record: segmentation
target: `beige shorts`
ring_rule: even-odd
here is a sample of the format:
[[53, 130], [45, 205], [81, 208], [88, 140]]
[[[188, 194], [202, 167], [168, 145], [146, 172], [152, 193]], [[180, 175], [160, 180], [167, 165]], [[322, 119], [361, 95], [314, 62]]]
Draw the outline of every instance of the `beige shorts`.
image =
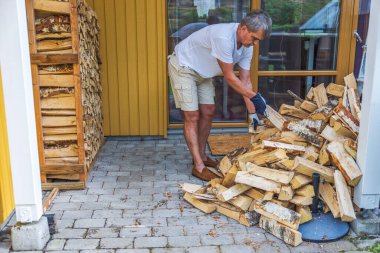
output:
[[168, 69], [170, 80], [172, 90], [175, 102], [176, 108], [180, 108], [183, 111], [197, 111], [199, 108], [198, 104], [215, 104], [214, 98], [215, 96], [215, 89], [211, 78], [203, 78], [196, 72], [190, 68], [186, 67], [180, 66], [177, 58], [175, 54], [169, 56], [169, 60]]

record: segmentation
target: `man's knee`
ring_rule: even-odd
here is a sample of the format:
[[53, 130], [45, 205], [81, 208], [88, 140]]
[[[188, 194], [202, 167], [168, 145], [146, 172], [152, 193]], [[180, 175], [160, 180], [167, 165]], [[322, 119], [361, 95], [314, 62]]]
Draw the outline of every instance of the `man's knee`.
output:
[[197, 123], [199, 121], [199, 117], [200, 117], [199, 111], [185, 111], [183, 112], [184, 116], [184, 119], [185, 123]]
[[216, 107], [213, 103], [213, 105], [209, 104], [211, 105], [200, 105], [201, 116], [205, 118], [213, 118], [214, 114], [215, 116]]

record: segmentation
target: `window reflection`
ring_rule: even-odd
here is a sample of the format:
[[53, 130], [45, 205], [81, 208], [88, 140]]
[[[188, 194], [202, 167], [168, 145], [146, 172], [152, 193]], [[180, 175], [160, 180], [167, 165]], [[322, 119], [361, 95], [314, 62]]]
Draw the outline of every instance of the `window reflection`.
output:
[[262, 0], [261, 5], [264, 10], [269, 13], [273, 21], [272, 33], [270, 39], [263, 41], [260, 45], [260, 49], [259, 70], [267, 70], [271, 71], [276, 70], [335, 70], [336, 66], [340, 9], [340, 0], [306, 0], [294, 1], [272, 0]]

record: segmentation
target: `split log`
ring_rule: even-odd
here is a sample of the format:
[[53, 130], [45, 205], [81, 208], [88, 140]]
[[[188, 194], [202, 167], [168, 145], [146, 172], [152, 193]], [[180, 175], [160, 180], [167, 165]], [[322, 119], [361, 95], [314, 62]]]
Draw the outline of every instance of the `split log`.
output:
[[339, 207], [341, 219], [343, 221], [350, 222], [356, 219], [356, 217], [355, 213], [351, 199], [349, 192], [348, 187], [342, 174], [338, 169], [334, 173], [334, 178], [337, 196]]
[[250, 174], [250, 172], [244, 171], [239, 171], [236, 176], [235, 181], [236, 183], [240, 183], [252, 186], [253, 187], [267, 191], [271, 191], [277, 193], [279, 193], [281, 189], [281, 184], [267, 179]]
[[309, 185], [306, 185], [298, 189], [295, 193], [297, 195], [311, 198], [315, 196], [313, 185], [307, 184]]
[[282, 130], [282, 127], [286, 120], [284, 117], [272, 108], [269, 106], [267, 106], [267, 110], [266, 110], [268, 114], [268, 118], [273, 125], [280, 130]]
[[354, 140], [357, 138], [357, 135], [350, 130], [351, 129], [345, 127], [340, 121], [335, 121], [333, 128], [334, 130], [337, 134], [345, 137]]
[[328, 152], [327, 151], [327, 141], [326, 141], [320, 150], [319, 155], [319, 164], [324, 165], [322, 166], [326, 165], [330, 165], [330, 157]]
[[280, 183], [284, 185], [288, 185], [292, 179], [294, 175], [294, 172], [286, 171], [282, 171], [258, 166], [252, 163], [247, 162], [249, 163], [246, 164], [246, 168], [249, 173], [253, 175], [261, 177]]
[[357, 143], [349, 139], [345, 141], [344, 144], [343, 143], [345, 149], [347, 153], [351, 155], [356, 161], [357, 157]]
[[224, 202], [228, 201], [237, 196], [252, 188], [251, 186], [242, 184], [235, 184], [235, 185], [222, 192], [217, 195], [217, 198], [223, 202]]
[[286, 243], [291, 245], [295, 247], [302, 243], [302, 234], [298, 231], [294, 229], [292, 229], [276, 221], [266, 217], [262, 215], [259, 222], [259, 226], [267, 232], [270, 233], [278, 238], [282, 240]]
[[301, 103], [300, 108], [310, 113], [314, 112], [317, 108], [318, 110], [318, 106], [312, 102], [307, 100], [305, 100]]
[[356, 186], [359, 182], [362, 176], [362, 173], [353, 158], [346, 152], [342, 143], [334, 141], [327, 145], [327, 148], [330, 153], [331, 154], [333, 163], [337, 166], [344, 176], [349, 185], [354, 186]]
[[265, 148], [278, 148], [286, 150], [288, 152], [298, 151], [299, 152], [305, 152], [305, 147], [296, 145], [292, 145], [279, 142], [275, 142], [266, 140], [263, 140], [262, 143], [263, 144]]
[[312, 204], [312, 200], [314, 200], [310, 197], [307, 197], [303, 196], [295, 195], [289, 202], [294, 204], [298, 206], [308, 206]]
[[320, 108], [328, 103], [328, 100], [326, 91], [325, 87], [323, 83], [322, 83], [316, 87], [314, 87], [313, 92], [314, 94], [314, 98], [313, 98], [316, 103], [318, 107], [319, 108]]
[[356, 90], [357, 90], [357, 85], [355, 77], [353, 73], [350, 73], [350, 74], [344, 77], [344, 80], [345, 84], [348, 88], [352, 88]]
[[316, 133], [310, 130], [306, 127], [296, 122], [291, 122], [284, 124], [284, 128], [290, 130], [303, 138], [308, 142], [319, 147], [321, 146], [322, 142], [322, 138]]
[[334, 110], [334, 112], [345, 124], [348, 127], [356, 134], [360, 133], [359, 132], [359, 121], [342, 105], [338, 105]]
[[[248, 211], [249, 208], [253, 200], [249, 197], [244, 195], [239, 195], [234, 198], [229, 200], [228, 202], [233, 205], [239, 208], [244, 211]], [[216, 196], [220, 199], [222, 193], [228, 190], [229, 189], [223, 186], [224, 185], [217, 184], [215, 187], [216, 192]]]
[[326, 123], [327, 123], [332, 113], [333, 107], [329, 105], [328, 105], [321, 107], [316, 110], [310, 114], [309, 119], [316, 120], [321, 120]]
[[73, 144], [66, 147], [58, 148], [45, 148], [44, 150], [45, 158], [53, 158], [72, 157], [77, 157], [78, 155], [78, 146]]
[[327, 94], [332, 95], [338, 97], [343, 97], [344, 91], [344, 87], [343, 85], [339, 85], [334, 83], [330, 83], [326, 88], [326, 90]]
[[336, 218], [340, 217], [338, 201], [336, 193], [334, 189], [330, 183], [324, 182], [325, 183], [320, 183], [319, 190], [319, 192], [324, 202], [328, 207], [332, 213], [334, 217], [335, 218]]
[[293, 229], [298, 229], [300, 221], [301, 215], [298, 213], [292, 210], [283, 207], [272, 202], [266, 201], [261, 201], [259, 200], [255, 202], [254, 209], [256, 212], [267, 217], [280, 223]]
[[264, 140], [268, 139], [273, 136], [280, 131], [276, 128], [268, 128], [262, 132], [255, 135], [252, 135], [251, 140], [252, 143], [259, 142], [257, 141]]
[[349, 88], [347, 92], [348, 100], [350, 108], [350, 110], [353, 116], [358, 120], [360, 120], [360, 112], [361, 114], [360, 104], [358, 96], [356, 92], [353, 88]]
[[330, 142], [336, 141], [337, 142], [343, 142], [348, 139], [347, 137], [340, 135], [335, 132], [333, 128], [332, 128], [328, 125], [326, 125], [326, 126], [320, 135], [325, 139], [329, 141]]
[[263, 191], [258, 189], [252, 188], [251, 188], [245, 192], [244, 191], [244, 195], [246, 195], [255, 200], [261, 199], [265, 196], [264, 195]]
[[208, 214], [213, 212], [218, 208], [213, 204], [211, 204], [207, 202], [194, 198], [190, 193], [185, 193], [184, 198], [185, 200], [195, 207], [203, 212]]
[[312, 101], [314, 97], [314, 89], [315, 88], [311, 87], [306, 96], [306, 98], [310, 101]]
[[294, 166], [294, 160], [287, 159], [283, 159], [285, 160], [282, 160], [273, 164], [272, 165], [276, 168], [285, 170], [290, 171], [292, 171]]
[[279, 200], [288, 201], [292, 199], [294, 194], [294, 193], [291, 187], [289, 186], [283, 186], [282, 185], [281, 190], [278, 197]]
[[308, 117], [309, 115], [308, 113], [304, 111], [293, 106], [288, 105], [286, 104], [282, 104], [279, 110], [279, 113], [282, 115], [286, 115], [294, 117], [301, 119], [304, 119]]
[[246, 157], [240, 158], [238, 158], [238, 161], [241, 162], [251, 162], [257, 165], [263, 165], [268, 163], [272, 163], [288, 158], [288, 157], [286, 154], [285, 150], [281, 149], [277, 149], [273, 151], [271, 151], [271, 152], [258, 155], [256, 154], [248, 160]]
[[319, 173], [321, 177], [322, 178], [328, 182], [334, 182], [334, 174], [333, 176], [334, 171], [333, 170], [329, 168], [316, 163], [300, 157], [296, 157], [295, 159], [294, 170], [298, 172], [307, 176], [311, 177], [313, 173]]
[[312, 220], [312, 215], [309, 207], [307, 206], [297, 206], [296, 208], [297, 214], [298, 212], [301, 216], [300, 224], [306, 223], [307, 222], [311, 220]]
[[245, 212], [240, 211], [240, 210], [233, 206], [227, 203], [218, 203], [220, 202], [216, 203], [217, 212], [218, 212], [226, 216], [239, 222], [239, 223], [248, 227], [252, 226], [257, 224], [259, 220], [259, 216], [255, 211]]
[[223, 179], [222, 183], [221, 184], [226, 187], [228, 188], [234, 185], [235, 181], [235, 179], [236, 175], [239, 170], [236, 165], [233, 165]]
[[295, 190], [301, 188], [301, 187], [306, 185], [312, 182], [312, 178], [308, 176], [302, 174], [299, 174], [295, 175], [293, 179], [292, 179], [290, 183], [293, 190]]

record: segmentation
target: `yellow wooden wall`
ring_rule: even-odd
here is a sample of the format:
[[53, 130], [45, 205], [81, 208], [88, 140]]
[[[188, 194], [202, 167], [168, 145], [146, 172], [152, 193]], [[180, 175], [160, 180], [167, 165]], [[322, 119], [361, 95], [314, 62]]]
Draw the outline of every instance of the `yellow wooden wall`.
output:
[[104, 127], [105, 135], [112, 136], [133, 135], [166, 136], [167, 132], [167, 89], [166, 66], [166, 20], [165, 15], [166, 9], [165, 0], [86, 0], [96, 12], [99, 20], [101, 32], [100, 36], [101, 48], [102, 70]]
[[1, 73], [0, 74], [0, 224], [7, 218], [14, 208], [14, 204], [12, 184], [12, 180], [10, 166], [10, 160], [9, 153], [7, 132], [5, 112], [3, 96], [2, 84]]

